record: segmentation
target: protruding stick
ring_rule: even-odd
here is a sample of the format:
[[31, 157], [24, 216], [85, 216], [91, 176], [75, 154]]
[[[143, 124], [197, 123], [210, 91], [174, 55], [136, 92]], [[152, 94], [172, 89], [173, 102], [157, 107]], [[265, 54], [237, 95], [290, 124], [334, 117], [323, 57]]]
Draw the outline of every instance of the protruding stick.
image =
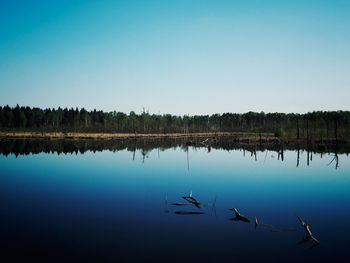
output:
[[310, 230], [310, 225], [305, 223], [297, 214], [297, 217], [301, 223], [307, 233], [309, 238], [311, 238], [314, 242], [318, 244], [320, 243], [312, 234]]
[[239, 213], [237, 209], [233, 207], [233, 208], [229, 210], [233, 210], [236, 216], [237, 217], [231, 220], [238, 221], [236, 220], [243, 221], [249, 223], [250, 223], [250, 220], [244, 216]]

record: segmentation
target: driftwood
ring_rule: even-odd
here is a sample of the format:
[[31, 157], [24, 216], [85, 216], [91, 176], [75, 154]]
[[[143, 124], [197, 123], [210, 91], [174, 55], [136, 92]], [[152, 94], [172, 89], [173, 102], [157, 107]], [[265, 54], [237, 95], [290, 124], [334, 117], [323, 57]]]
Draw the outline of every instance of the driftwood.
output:
[[181, 215], [197, 215], [204, 214], [203, 212], [193, 211], [176, 211], [173, 213]]
[[206, 146], [209, 144], [209, 139], [208, 138], [203, 141], [200, 143]]
[[236, 216], [235, 218], [230, 218], [230, 220], [235, 221], [241, 221], [245, 222], [250, 223], [250, 220], [244, 216], [239, 213], [237, 209], [233, 207], [234, 208], [228, 210], [233, 210]]
[[254, 226], [255, 230], [256, 230], [258, 226], [258, 222], [257, 217], [255, 217], [254, 224]]
[[305, 230], [307, 234], [307, 237], [303, 240], [305, 240], [305, 242], [310, 239], [311, 239], [317, 244], [321, 243], [312, 235], [312, 234], [310, 230], [310, 225], [305, 223], [297, 214], [297, 217], [301, 223]]
[[200, 202], [196, 199], [193, 197], [192, 196], [192, 191], [191, 191], [189, 196], [183, 196], [182, 198], [191, 204], [195, 205], [197, 208], [200, 208]]
[[176, 203], [171, 203], [171, 205], [176, 206], [184, 206], [187, 204], [183, 203], [175, 202]]

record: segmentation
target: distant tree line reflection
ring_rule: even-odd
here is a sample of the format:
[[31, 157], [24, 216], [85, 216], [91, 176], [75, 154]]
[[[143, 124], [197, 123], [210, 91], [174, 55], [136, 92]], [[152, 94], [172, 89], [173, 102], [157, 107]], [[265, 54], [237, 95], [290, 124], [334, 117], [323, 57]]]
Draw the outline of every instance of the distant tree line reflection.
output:
[[284, 141], [274, 141], [249, 143], [239, 140], [233, 137], [227, 136], [228, 137], [210, 138], [158, 138], [99, 140], [64, 140], [59, 139], [55, 140], [41, 139], [14, 139], [12, 138], [0, 139], [0, 154], [6, 156], [10, 154], [21, 155], [44, 153], [70, 154], [83, 154], [86, 152], [100, 152], [106, 150], [115, 152], [125, 150], [129, 151], [133, 153], [133, 159], [135, 159], [135, 152], [140, 151], [144, 158], [150, 150], [157, 149], [161, 151], [172, 148], [180, 148], [188, 153], [188, 147], [199, 148], [206, 148], [209, 154], [212, 149], [217, 149], [229, 151], [232, 150], [241, 150], [244, 156], [249, 155], [257, 161], [257, 151], [266, 151], [265, 160], [269, 151], [274, 152], [278, 160], [284, 161], [284, 150], [292, 150], [297, 152], [297, 158], [296, 165], [299, 166], [300, 160], [300, 152], [307, 151], [307, 166], [312, 160], [313, 153], [326, 154], [333, 155], [333, 159], [329, 164], [330, 166], [333, 162], [338, 169], [338, 154], [349, 154], [350, 150], [350, 145], [346, 144], [339, 145], [337, 144], [318, 144], [300, 143]]

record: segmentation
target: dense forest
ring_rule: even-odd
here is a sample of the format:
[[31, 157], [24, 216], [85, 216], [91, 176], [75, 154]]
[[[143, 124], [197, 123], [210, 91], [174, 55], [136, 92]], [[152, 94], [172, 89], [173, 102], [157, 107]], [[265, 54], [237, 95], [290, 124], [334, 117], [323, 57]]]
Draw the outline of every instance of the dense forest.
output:
[[240, 132], [273, 133], [279, 137], [288, 137], [309, 139], [324, 138], [346, 139], [350, 138], [350, 111], [316, 111], [304, 114], [264, 113], [249, 112], [244, 114], [230, 113], [207, 115], [182, 116], [151, 114], [144, 110], [139, 115], [132, 111], [128, 114], [121, 112], [88, 111], [83, 108], [79, 110], [71, 108], [45, 109], [26, 107], [21, 107], [17, 105], [16, 107], [0, 106], [0, 131], [9, 131], [48, 132], [93, 132], [116, 133], [184, 133], [207, 132]]

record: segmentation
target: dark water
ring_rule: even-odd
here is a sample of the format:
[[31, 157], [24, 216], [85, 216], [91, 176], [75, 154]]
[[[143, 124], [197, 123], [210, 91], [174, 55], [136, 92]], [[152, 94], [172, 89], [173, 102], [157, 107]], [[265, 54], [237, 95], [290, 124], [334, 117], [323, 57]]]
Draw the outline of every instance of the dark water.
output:
[[[325, 150], [299, 150], [299, 162], [297, 148], [260, 147], [244, 146], [244, 150], [236, 145], [220, 145], [213, 148], [186, 146], [180, 141], [149, 142], [145, 141], [93, 142], [33, 142], [1, 142], [0, 168], [0, 262], [11, 262], [32, 260], [50, 262], [54, 261], [135, 262], [343, 262], [349, 262], [350, 222], [350, 160], [345, 151], [334, 152]], [[316, 246], [312, 240], [300, 242], [307, 236], [296, 215], [308, 223], [313, 234], [321, 243]], [[232, 206], [253, 222], [229, 220], [235, 217]], [[191, 191], [200, 204], [198, 208], [181, 197], [189, 195]], [[260, 221], [258, 227], [254, 227], [254, 216]], [[185, 205], [171, 205], [176, 202]]]

